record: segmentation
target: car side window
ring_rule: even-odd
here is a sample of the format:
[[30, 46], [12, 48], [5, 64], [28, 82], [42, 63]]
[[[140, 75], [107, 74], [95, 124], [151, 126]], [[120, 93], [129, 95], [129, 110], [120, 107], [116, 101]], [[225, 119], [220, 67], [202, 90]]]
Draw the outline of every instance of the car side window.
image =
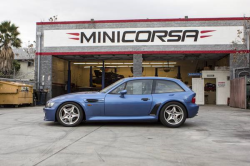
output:
[[126, 83], [123, 83], [123, 84], [119, 86], [109, 93], [112, 94], [119, 94], [120, 91], [124, 90], [125, 86]]
[[155, 91], [156, 94], [165, 93], [178, 92], [182, 92], [184, 91], [183, 88], [182, 88], [176, 83], [172, 81], [158, 80], [156, 80]]
[[153, 80], [133, 80], [135, 81], [131, 81], [127, 82], [126, 87], [125, 89], [127, 90], [127, 94], [130, 95], [138, 95], [147, 94], [151, 94], [152, 90]]

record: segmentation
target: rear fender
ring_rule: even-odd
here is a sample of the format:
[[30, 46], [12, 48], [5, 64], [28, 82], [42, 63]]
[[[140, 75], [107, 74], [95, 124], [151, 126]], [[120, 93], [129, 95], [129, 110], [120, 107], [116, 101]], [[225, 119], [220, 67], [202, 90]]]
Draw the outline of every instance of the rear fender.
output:
[[160, 112], [163, 107], [167, 104], [171, 102], [176, 102], [182, 104], [185, 108], [188, 116], [188, 114], [187, 107], [183, 101], [179, 100], [169, 100], [167, 101], [166, 101], [160, 105], [160, 106], [157, 112], [156, 116], [159, 118]]

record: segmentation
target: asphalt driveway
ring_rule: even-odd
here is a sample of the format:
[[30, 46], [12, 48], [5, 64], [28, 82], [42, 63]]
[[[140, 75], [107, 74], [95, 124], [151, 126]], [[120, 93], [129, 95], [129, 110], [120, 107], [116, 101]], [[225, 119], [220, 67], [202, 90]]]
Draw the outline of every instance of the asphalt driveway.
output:
[[30, 165], [84, 165], [88, 166], [105, 165], [141, 165], [145, 166], [149, 165], [192, 166], [233, 166], [237, 165], [244, 166], [249, 166], [250, 160], [250, 110], [237, 109], [224, 106], [200, 106], [199, 116], [192, 119], [188, 119], [183, 127], [175, 129], [167, 128], [158, 123], [83, 123], [79, 126], [74, 128], [67, 128], [53, 122], [43, 122], [43, 116], [42, 107], [2, 108], [0, 108], [0, 165], [7, 166], [13, 165], [17, 166], [21, 165], [25, 166]]

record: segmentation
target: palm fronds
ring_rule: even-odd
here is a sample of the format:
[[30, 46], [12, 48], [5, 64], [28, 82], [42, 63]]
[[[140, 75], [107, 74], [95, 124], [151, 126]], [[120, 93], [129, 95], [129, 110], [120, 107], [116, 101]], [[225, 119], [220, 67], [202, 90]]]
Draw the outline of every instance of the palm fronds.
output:
[[3, 21], [0, 25], [0, 72], [7, 72], [11, 70], [12, 70], [12, 66], [14, 58], [14, 54], [12, 50], [12, 47], [16, 47], [17, 48], [21, 47], [21, 41], [18, 37], [20, 34], [18, 30], [19, 27], [9, 21]]

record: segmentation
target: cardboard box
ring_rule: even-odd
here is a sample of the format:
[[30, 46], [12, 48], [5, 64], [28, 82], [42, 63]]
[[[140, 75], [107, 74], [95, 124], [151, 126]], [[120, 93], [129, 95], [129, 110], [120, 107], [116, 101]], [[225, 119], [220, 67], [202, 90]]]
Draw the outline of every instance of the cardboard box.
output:
[[217, 71], [228, 71], [229, 70], [229, 66], [216, 66], [215, 69]]
[[211, 70], [210, 67], [204, 67], [204, 70]]

